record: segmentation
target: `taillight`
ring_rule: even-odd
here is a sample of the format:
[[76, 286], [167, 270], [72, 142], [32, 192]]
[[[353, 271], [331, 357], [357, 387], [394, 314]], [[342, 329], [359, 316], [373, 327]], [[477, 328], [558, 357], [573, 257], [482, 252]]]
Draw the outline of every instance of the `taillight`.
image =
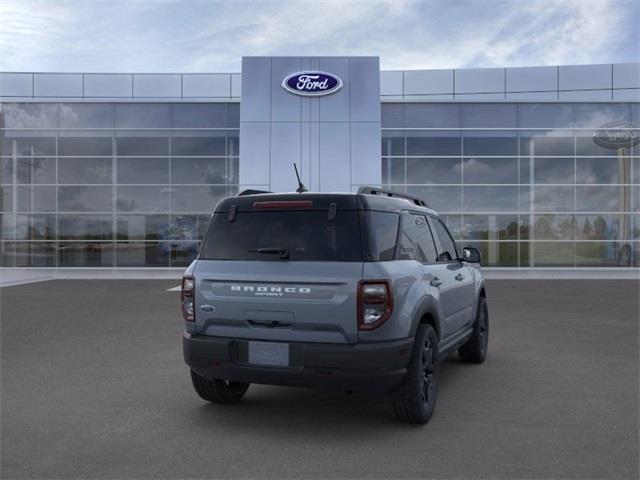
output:
[[194, 321], [195, 319], [194, 313], [195, 309], [194, 304], [194, 295], [195, 281], [194, 277], [189, 276], [185, 276], [182, 280], [181, 293], [181, 303], [182, 313], [185, 321]]
[[358, 285], [358, 326], [359, 330], [372, 330], [378, 327], [390, 317], [393, 309], [393, 302], [391, 286], [389, 280], [374, 280], [370, 281], [361, 281]]

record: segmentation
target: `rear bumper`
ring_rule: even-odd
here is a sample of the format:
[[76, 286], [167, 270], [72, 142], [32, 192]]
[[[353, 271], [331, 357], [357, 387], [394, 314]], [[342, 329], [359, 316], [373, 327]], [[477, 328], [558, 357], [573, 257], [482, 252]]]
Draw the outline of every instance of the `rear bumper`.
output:
[[356, 390], [384, 392], [393, 389], [401, 383], [405, 375], [413, 344], [413, 337], [397, 341], [350, 345], [339, 344], [305, 343], [301, 342], [289, 343], [289, 367], [256, 366], [248, 363], [248, 340], [190, 334], [185, 332], [183, 336], [183, 349], [185, 361], [193, 371], [206, 378], [214, 378], [247, 383], [257, 383], [275, 385], [304, 386], [346, 390]]

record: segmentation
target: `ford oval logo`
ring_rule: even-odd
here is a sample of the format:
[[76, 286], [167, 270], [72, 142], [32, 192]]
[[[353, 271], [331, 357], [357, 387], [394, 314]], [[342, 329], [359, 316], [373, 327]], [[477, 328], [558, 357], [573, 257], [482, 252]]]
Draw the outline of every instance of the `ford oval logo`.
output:
[[284, 89], [296, 95], [309, 96], [320, 96], [334, 93], [341, 89], [343, 84], [341, 79], [337, 76], [330, 73], [318, 71], [305, 71], [291, 74], [284, 79], [282, 85]]
[[625, 122], [613, 122], [604, 125], [594, 133], [593, 138], [594, 142], [601, 147], [610, 149], [629, 148], [640, 143], [640, 132], [638, 126]]

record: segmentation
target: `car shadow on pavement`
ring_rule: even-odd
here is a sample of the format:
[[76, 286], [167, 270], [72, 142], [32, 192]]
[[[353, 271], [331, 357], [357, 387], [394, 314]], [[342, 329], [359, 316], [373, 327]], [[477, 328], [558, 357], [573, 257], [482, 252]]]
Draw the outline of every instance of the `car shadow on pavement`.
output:
[[[395, 426], [400, 429], [406, 429], [407, 425], [396, 421], [393, 415], [388, 395], [360, 392], [350, 393], [307, 388], [252, 385], [240, 403], [235, 405], [218, 405], [205, 402], [190, 412], [195, 416], [194, 423], [205, 429], [214, 429], [222, 423], [232, 424], [235, 428], [254, 432], [263, 430], [271, 435], [278, 430], [286, 431], [287, 435], [298, 434], [302, 437], [310, 435], [335, 435], [337, 430], [346, 434], [354, 428], [360, 437], [364, 430], [374, 432], [382, 426], [386, 428]], [[469, 367], [453, 356], [441, 363], [440, 400], [451, 378], [456, 375], [456, 370]]]

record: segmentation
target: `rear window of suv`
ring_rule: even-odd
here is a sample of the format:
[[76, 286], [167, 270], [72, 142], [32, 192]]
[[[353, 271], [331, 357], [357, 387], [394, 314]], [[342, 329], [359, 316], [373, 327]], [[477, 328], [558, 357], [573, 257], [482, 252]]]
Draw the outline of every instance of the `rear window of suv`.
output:
[[363, 261], [363, 253], [359, 218], [357, 211], [338, 211], [334, 220], [329, 220], [328, 211], [278, 211], [238, 212], [234, 220], [230, 222], [228, 213], [215, 213], [202, 249], [200, 258], [206, 260], [255, 260], [278, 261]]

